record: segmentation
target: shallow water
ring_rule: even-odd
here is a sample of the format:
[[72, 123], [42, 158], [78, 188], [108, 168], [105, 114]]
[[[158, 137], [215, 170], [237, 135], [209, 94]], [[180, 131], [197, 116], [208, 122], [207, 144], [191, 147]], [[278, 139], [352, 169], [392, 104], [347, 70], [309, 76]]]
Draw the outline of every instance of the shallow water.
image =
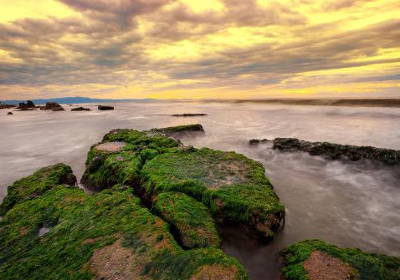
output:
[[[207, 132], [204, 137], [182, 138], [183, 143], [201, 147], [209, 147], [225, 150], [235, 150], [263, 163], [267, 173], [286, 208], [287, 215], [284, 229], [278, 233], [273, 241], [267, 245], [260, 244], [234, 228], [221, 228], [224, 239], [224, 250], [239, 259], [249, 271], [252, 279], [278, 279], [278, 252], [288, 244], [308, 238], [320, 238], [340, 246], [357, 247], [369, 251], [400, 255], [400, 167], [388, 167], [367, 162], [347, 163], [326, 160], [301, 153], [283, 153], [272, 150], [267, 144], [249, 148], [248, 139], [255, 138], [294, 137], [312, 141], [328, 141], [337, 143], [363, 145], [400, 149], [400, 110], [395, 108], [330, 107], [318, 106], [292, 106], [257, 104], [193, 103], [170, 102], [166, 103], [115, 103], [116, 111], [97, 111], [95, 105], [84, 105], [93, 108], [93, 112], [47, 112], [41, 111], [15, 112], [13, 116], [6, 116], [7, 110], [0, 110], [0, 201], [5, 195], [7, 186], [16, 180], [31, 173], [41, 167], [59, 162], [63, 162], [72, 166], [76, 175], [80, 177], [83, 173], [86, 154], [91, 145], [101, 140], [102, 136], [110, 130], [116, 128], [146, 129], [192, 123], [201, 123]], [[176, 118], [168, 115], [182, 113], [208, 113], [206, 117]]]

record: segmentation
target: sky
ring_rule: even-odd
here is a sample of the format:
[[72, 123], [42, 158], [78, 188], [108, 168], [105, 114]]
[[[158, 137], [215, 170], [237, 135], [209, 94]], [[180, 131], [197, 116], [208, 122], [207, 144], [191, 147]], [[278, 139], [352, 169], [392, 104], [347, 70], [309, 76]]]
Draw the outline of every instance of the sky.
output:
[[400, 97], [400, 0], [188, 0], [0, 0], [0, 99], [20, 99], [80, 96], [103, 98], [221, 99], [346, 97], [352, 98], [371, 97]]

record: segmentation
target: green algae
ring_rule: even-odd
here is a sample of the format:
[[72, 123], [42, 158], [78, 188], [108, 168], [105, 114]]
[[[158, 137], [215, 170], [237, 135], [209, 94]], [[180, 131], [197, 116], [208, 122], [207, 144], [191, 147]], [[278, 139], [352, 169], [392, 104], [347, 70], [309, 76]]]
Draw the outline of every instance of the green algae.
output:
[[218, 247], [222, 244], [214, 221], [206, 206], [202, 203], [182, 193], [174, 192], [165, 192], [158, 195], [153, 202], [153, 208], [155, 212], [173, 227], [178, 234], [182, 245], [186, 248]]
[[153, 131], [160, 132], [164, 134], [170, 134], [186, 132], [204, 132], [204, 129], [201, 124], [190, 124], [188, 125], [183, 125], [171, 127], [169, 127], [158, 129], [154, 129], [150, 130]]
[[268, 239], [273, 236], [273, 230], [277, 228], [284, 217], [284, 208], [274, 191], [269, 181], [264, 174], [264, 169], [261, 164], [251, 160], [242, 155], [231, 152], [216, 151], [206, 148], [198, 150], [193, 148], [187, 151], [162, 154], [149, 161], [143, 166], [142, 175], [144, 182], [142, 186], [148, 194], [156, 194], [160, 192], [171, 191], [182, 192], [204, 202], [211, 210], [213, 214], [227, 221], [248, 225]]
[[53, 166], [47, 167], [40, 169], [30, 176], [21, 179], [17, 181], [8, 187], [8, 193], [3, 202], [0, 206], [0, 215], [4, 215], [8, 211], [16, 204], [20, 202], [35, 198], [50, 189], [58, 185], [64, 184], [71, 185], [75, 185], [76, 181], [75, 177], [72, 173], [72, 169], [68, 166], [60, 163]]
[[384, 280], [396, 280], [400, 279], [400, 258], [396, 257], [392, 257], [381, 254], [366, 253], [356, 248], [340, 248], [338, 247], [319, 240], [306, 240], [295, 244], [294, 244], [286, 248], [283, 253], [285, 261], [285, 266], [282, 271], [286, 280], [305, 280], [309, 279], [306, 271], [304, 267], [304, 262], [306, 261], [313, 251], [321, 251], [331, 256], [339, 259], [348, 264], [358, 271], [358, 279], [365, 280], [379, 279]]
[[[169, 231], [169, 226], [140, 205], [140, 199], [134, 196], [131, 188], [118, 186], [91, 196], [86, 195], [80, 188], [57, 185], [42, 191], [39, 195], [28, 200], [19, 200], [5, 215], [0, 223], [0, 279], [102, 279], [114, 272], [121, 279], [202, 279], [195, 276], [200, 272], [210, 270], [210, 275], [215, 274], [222, 267], [233, 273], [231, 279], [248, 279], [247, 274], [236, 260], [225, 255], [219, 249], [205, 249], [184, 251], [175, 241]], [[41, 237], [38, 233], [43, 226], [51, 230]], [[56, 167], [46, 167], [46, 174], [51, 174]], [[25, 186], [29, 188], [42, 183], [39, 181]], [[102, 268], [105, 263], [108, 267]]]
[[[124, 151], [117, 153], [106, 153], [91, 151], [89, 154], [88, 158], [91, 158], [84, 174], [82, 178], [82, 182], [89, 187], [100, 190], [112, 187], [117, 184], [125, 184], [133, 186], [137, 185], [139, 180], [139, 174], [141, 166], [141, 158], [134, 152], [128, 151]], [[91, 149], [96, 151], [96, 146]]]
[[136, 150], [145, 148], [149, 149], [153, 149], [161, 151], [168, 148], [178, 147], [180, 144], [177, 140], [166, 136], [161, 133], [154, 131], [155, 132], [147, 131], [140, 131], [128, 129], [116, 129], [105, 135], [102, 142], [113, 142], [120, 141], [125, 142], [129, 144], [125, 149]]

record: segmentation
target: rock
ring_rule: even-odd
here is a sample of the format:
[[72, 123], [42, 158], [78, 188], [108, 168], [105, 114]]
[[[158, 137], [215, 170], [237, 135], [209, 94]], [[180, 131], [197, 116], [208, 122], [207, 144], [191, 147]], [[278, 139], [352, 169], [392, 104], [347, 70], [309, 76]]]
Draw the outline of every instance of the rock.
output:
[[202, 125], [200, 124], [191, 124], [187, 125], [184, 125], [172, 127], [163, 128], [159, 129], [153, 129], [150, 131], [161, 133], [172, 136], [177, 136], [189, 134], [194, 135], [193, 133], [202, 134], [204, 134], [204, 129]]
[[263, 140], [255, 139], [251, 139], [250, 141], [249, 139], [249, 144], [252, 145], [256, 145], [264, 143], [266, 143], [270, 140], [266, 139], [261, 139]]
[[19, 103], [19, 107], [18, 105], [17, 109], [22, 110], [31, 110], [37, 108], [31, 100], [28, 100], [27, 103]]
[[174, 114], [170, 116], [177, 117], [190, 117], [203, 116], [207, 116], [207, 114], [197, 114], [188, 113], [184, 114]]
[[34, 101], [28, 100], [27, 103], [27, 107], [30, 108], [36, 108], [36, 107], [33, 102]]
[[342, 158], [347, 158], [353, 161], [356, 161], [364, 158], [375, 161], [379, 161], [389, 165], [400, 164], [400, 151], [396, 150], [387, 149], [364, 146], [344, 145], [325, 142], [313, 142], [305, 141], [294, 138], [276, 138], [273, 142], [273, 148], [283, 151], [300, 151], [307, 152], [313, 156], [323, 156], [335, 160]]
[[285, 266], [282, 271], [282, 279], [291, 280], [303, 279], [318, 280], [375, 279], [380, 279], [395, 280], [400, 279], [400, 258], [387, 256], [382, 254], [365, 253], [358, 249], [348, 248], [344, 249], [324, 242], [319, 240], [306, 240], [292, 245], [285, 249], [283, 253], [284, 261]]
[[99, 105], [98, 108], [98, 110], [114, 110], [114, 107], [112, 106], [107, 106]]
[[7, 115], [13, 115], [13, 113], [12, 112], [8, 112]]
[[116, 188], [88, 196], [81, 188], [60, 185], [59, 167], [47, 167], [30, 176], [14, 183], [16, 187], [7, 195], [5, 202], [13, 201], [12, 207], [3, 207], [7, 210], [0, 224], [0, 249], [2, 261], [0, 263], [0, 275], [10, 279], [98, 279], [147, 279], [151, 280], [160, 279], [238, 279], [245, 280], [249, 279], [242, 265], [236, 260], [224, 254], [220, 249], [208, 248], [185, 250], [178, 245], [170, 232], [167, 224], [141, 205], [140, 199], [134, 196], [132, 188]]
[[[193, 132], [204, 131], [201, 125], [189, 125], [162, 129], [153, 129], [149, 131], [140, 131], [124, 129], [112, 131], [105, 136], [102, 143], [92, 147], [87, 158], [87, 167], [82, 179], [86, 185], [100, 189], [111, 188], [116, 184], [129, 185], [135, 188], [137, 193], [145, 200], [154, 206], [156, 197], [166, 192], [181, 192], [205, 204], [220, 222], [233, 222], [250, 228], [265, 238], [270, 238], [274, 235], [274, 231], [280, 226], [285, 214], [284, 209], [273, 189], [271, 184], [264, 174], [264, 169], [262, 165], [243, 156], [232, 152], [225, 152], [208, 149], [198, 149], [183, 146], [179, 141], [168, 135], [172, 132]], [[123, 148], [112, 150], [102, 148], [104, 144], [111, 145], [122, 142], [127, 144]], [[200, 238], [197, 243], [193, 241], [190, 246], [200, 246]], [[171, 219], [170, 215], [164, 217]]]
[[249, 227], [262, 237], [268, 239], [272, 238], [276, 229], [280, 227], [285, 215], [284, 207], [275, 193], [271, 184], [264, 174], [264, 167], [259, 163], [251, 160], [242, 155], [231, 152], [218, 151], [206, 148], [205, 149], [178, 150], [174, 152], [164, 153], [145, 163], [141, 172], [143, 183], [142, 187], [149, 197], [161, 192], [172, 191], [180, 191], [206, 204], [219, 221], [231, 222]]
[[0, 101], [0, 109], [8, 109], [15, 108], [18, 106], [14, 105], [5, 104]]
[[61, 105], [56, 102], [47, 102], [45, 106], [41, 107], [40, 106], [40, 110], [45, 110], [60, 111], [64, 111], [64, 109]]
[[164, 221], [168, 222], [177, 233], [178, 233], [180, 242], [184, 248], [190, 248], [188, 249], [199, 248], [215, 247], [217, 248], [221, 246], [221, 240], [218, 234], [217, 227], [210, 213], [204, 204], [180, 192], [163, 192], [156, 197], [153, 204], [153, 209]]
[[71, 111], [91, 111], [91, 109], [82, 107], [79, 107], [71, 109]]
[[15, 204], [35, 198], [48, 190], [56, 187], [56, 186], [65, 184], [73, 187], [76, 183], [76, 177], [73, 175], [72, 170], [69, 166], [62, 164], [55, 164], [57, 165], [50, 166], [40, 169], [30, 176], [23, 178], [12, 185], [8, 187], [7, 195], [0, 207], [0, 215], [3, 215], [12, 209]]

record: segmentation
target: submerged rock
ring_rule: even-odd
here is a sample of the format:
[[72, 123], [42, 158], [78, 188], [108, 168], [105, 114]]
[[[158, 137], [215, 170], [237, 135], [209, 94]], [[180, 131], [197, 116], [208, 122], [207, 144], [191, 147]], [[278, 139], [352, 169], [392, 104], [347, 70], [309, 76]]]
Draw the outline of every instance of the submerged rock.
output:
[[28, 100], [27, 103], [21, 102], [23, 103], [19, 103], [19, 106], [16, 108], [19, 110], [31, 110], [37, 108], [33, 102], [34, 101]]
[[61, 105], [56, 102], [47, 102], [45, 106], [40, 107], [41, 110], [45, 110], [60, 111], [64, 111], [64, 109]]
[[337, 280], [356, 279], [378, 279], [395, 280], [400, 279], [400, 258], [387, 256], [382, 254], [375, 254], [362, 252], [358, 249], [348, 248], [344, 249], [324, 242], [319, 240], [307, 240], [292, 245], [285, 249], [283, 253], [285, 267], [283, 268], [282, 273], [283, 279], [290, 280], [310, 279], [311, 280], [326, 280], [333, 279]]
[[112, 106], [107, 106], [99, 105], [98, 108], [98, 110], [114, 110], [114, 107]]
[[18, 106], [14, 105], [4, 104], [4, 103], [0, 101], [0, 109], [8, 109], [15, 108]]
[[82, 107], [79, 107], [71, 109], [71, 111], [91, 111], [91, 109]]
[[12, 112], [8, 112], [7, 115], [13, 115], [13, 113]]
[[207, 114], [202, 114], [190, 113], [187, 113], [183, 114], [174, 114], [170, 116], [177, 117], [190, 117], [203, 116], [207, 116]]
[[[283, 151], [301, 151], [306, 152], [313, 156], [325, 156], [331, 159], [347, 158], [353, 161], [357, 161], [363, 159], [367, 159], [375, 161], [379, 161], [389, 165], [400, 164], [400, 151], [388, 149], [371, 147], [369, 146], [360, 146], [336, 144], [327, 142], [313, 142], [301, 140], [294, 138], [277, 138], [273, 140], [273, 149], [277, 149]], [[270, 141], [266, 139], [262, 140], [253, 139], [248, 142], [252, 145]]]
[[[284, 219], [284, 209], [273, 189], [271, 184], [264, 174], [264, 169], [262, 165], [243, 156], [232, 152], [225, 152], [208, 149], [196, 149], [192, 147], [184, 147], [177, 139], [168, 136], [177, 132], [193, 132], [204, 131], [202, 125], [187, 125], [176, 127], [139, 131], [125, 129], [112, 131], [105, 136], [102, 143], [92, 147], [88, 155], [87, 168], [81, 181], [91, 187], [100, 189], [109, 188], [116, 184], [130, 185], [136, 189], [137, 193], [151, 203], [161, 193], [172, 191], [181, 192], [198, 200], [206, 205], [219, 222], [231, 222], [249, 227], [253, 229], [264, 237], [270, 238]], [[103, 145], [113, 145], [118, 142], [127, 144], [120, 149], [111, 151], [99, 149]]]
[[[247, 273], [238, 261], [225, 255], [220, 249], [208, 248], [184, 251], [175, 241], [166, 223], [141, 206], [139, 198], [132, 195], [132, 189], [120, 190], [116, 188], [88, 196], [81, 188], [62, 186], [58, 176], [60, 165], [42, 169], [30, 176], [14, 183], [19, 196], [12, 195], [6, 197], [6, 201], [14, 200], [12, 207], [4, 207], [8, 210], [0, 223], [0, 274], [2, 279], [118, 279], [122, 280], [139, 279], [244, 279], [248, 279]], [[43, 188], [43, 181], [52, 183]], [[18, 197], [17, 201], [11, 198]]]

